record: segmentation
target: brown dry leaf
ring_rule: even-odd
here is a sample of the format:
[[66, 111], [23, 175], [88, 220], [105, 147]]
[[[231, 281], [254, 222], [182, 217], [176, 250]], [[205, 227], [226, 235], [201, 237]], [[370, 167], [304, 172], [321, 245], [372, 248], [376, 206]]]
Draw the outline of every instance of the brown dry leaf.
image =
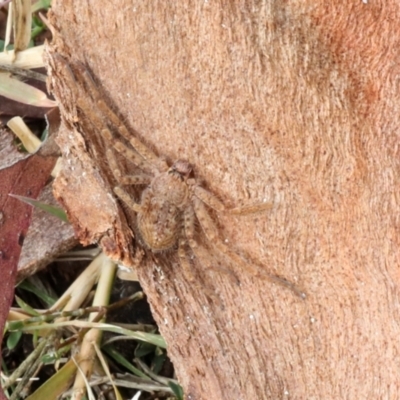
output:
[[[32, 211], [32, 207], [16, 199], [9, 196], [10, 193], [36, 198], [43, 188], [49, 177], [55, 162], [55, 157], [44, 157], [36, 154], [25, 159], [12, 164], [11, 166], [0, 169], [0, 271], [2, 278], [0, 284], [0, 291], [2, 294], [0, 301], [0, 326], [2, 331], [4, 326], [13, 297], [18, 262], [22, 246], [30, 223]], [[5, 398], [3, 394], [1, 398]]]
[[[62, 221], [58, 218], [44, 211], [34, 207], [33, 210], [32, 221], [28, 230], [24, 243], [18, 265], [17, 280], [18, 282], [27, 277], [32, 275], [46, 266], [56, 258], [69, 250], [78, 244], [72, 225]], [[59, 150], [54, 142], [54, 138], [59, 130], [60, 124], [60, 117], [58, 109], [53, 109], [46, 114], [46, 119], [49, 129], [48, 138], [40, 149], [40, 154], [47, 157], [51, 156], [54, 157], [59, 157]], [[56, 201], [52, 193], [52, 181], [42, 190], [37, 199], [40, 202], [58, 207], [62, 207]]]
[[14, 135], [6, 128], [0, 128], [0, 170], [10, 167], [18, 162], [27, 158], [31, 155], [18, 151], [17, 147], [15, 143], [16, 139]]
[[76, 111], [73, 95], [62, 70], [54, 63], [55, 52], [72, 62], [80, 61], [87, 65], [107, 97], [139, 138], [168, 159], [188, 158], [208, 188], [231, 206], [264, 199], [276, 204], [270, 212], [251, 218], [218, 215], [222, 238], [239, 251], [249, 253], [270, 271], [275, 271], [305, 288], [309, 298], [302, 302], [289, 291], [253, 276], [246, 268], [239, 270], [240, 287], [223, 273], [204, 271], [198, 261], [192, 267], [203, 283], [215, 287], [222, 304], [213, 304], [198, 287], [188, 284], [174, 256], [146, 255], [138, 272], [187, 398], [206, 399], [327, 398], [373, 398], [400, 397], [398, 380], [399, 326], [399, 208], [400, 167], [397, 76], [400, 68], [396, 58], [400, 40], [393, 17], [400, 12], [398, 3], [349, 3], [235, 2], [197, 2], [188, 7], [178, 2], [143, 2], [123, 0], [117, 6], [67, 0], [55, 3], [51, 20], [57, 33], [49, 52], [53, 91], [61, 103], [64, 127], [59, 139], [65, 159], [65, 169], [57, 185], [57, 194], [65, 205], [82, 241], [88, 243], [104, 237], [110, 253], [127, 261], [133, 256], [132, 234], [125, 220], [135, 229], [134, 218], [126, 212], [126, 219], [111, 196], [110, 173], [102, 155], [104, 147], [99, 134]]
[[[32, 218], [21, 253], [18, 265], [17, 280], [18, 282], [42, 269], [63, 253], [67, 252], [78, 244], [78, 240], [76, 239], [72, 225], [62, 221], [58, 218], [42, 210], [34, 208]], [[54, 198], [52, 191], [52, 184], [45, 187], [40, 194], [37, 200], [43, 203], [61, 207]]]

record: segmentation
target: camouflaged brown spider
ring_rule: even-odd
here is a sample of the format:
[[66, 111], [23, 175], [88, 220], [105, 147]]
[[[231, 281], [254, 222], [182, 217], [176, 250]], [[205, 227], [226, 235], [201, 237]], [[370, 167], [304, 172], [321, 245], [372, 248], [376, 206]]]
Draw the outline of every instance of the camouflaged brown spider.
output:
[[[185, 160], [177, 160], [170, 166], [141, 141], [133, 135], [112, 109], [107, 105], [86, 68], [79, 64], [77, 68], [86, 87], [102, 114], [101, 119], [88, 102], [80, 97], [77, 102], [78, 106], [101, 132], [102, 137], [113, 147], [106, 152], [110, 168], [118, 184], [114, 189], [114, 194], [137, 214], [137, 229], [145, 246], [153, 252], [159, 252], [177, 248], [177, 253], [186, 278], [196, 283], [186, 250], [188, 245], [195, 255], [201, 253], [202, 249], [197, 242], [195, 236], [196, 218], [199, 223], [209, 244], [232, 263], [243, 266], [255, 276], [268, 279], [290, 289], [301, 298], [305, 298], [305, 294], [292, 283], [281, 277], [268, 273], [260, 266], [246, 261], [237, 253], [219, 239], [219, 233], [207, 208], [208, 207], [219, 213], [226, 212], [237, 215], [258, 212], [271, 208], [271, 204], [263, 203], [246, 207], [227, 209], [217, 197], [199, 185], [194, 178], [191, 164]], [[133, 175], [123, 175], [114, 154], [114, 149], [143, 172]], [[147, 185], [142, 193], [140, 203], [136, 202], [123, 187], [127, 185]], [[111, 132], [111, 127], [117, 131], [124, 141], [115, 138]]]

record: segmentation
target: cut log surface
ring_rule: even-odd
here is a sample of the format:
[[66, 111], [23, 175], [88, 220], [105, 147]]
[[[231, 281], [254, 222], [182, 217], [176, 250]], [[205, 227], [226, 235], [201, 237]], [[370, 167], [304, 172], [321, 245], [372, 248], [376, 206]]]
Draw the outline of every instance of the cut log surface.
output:
[[174, 249], [166, 254], [146, 252], [136, 272], [147, 295], [187, 399], [400, 399], [399, 227], [400, 219], [399, 89], [398, 91], [400, 34], [394, 15], [400, 15], [399, 3], [379, 1], [339, 3], [241, 1], [143, 2], [128, 0], [109, 2], [66, 0], [54, 2], [51, 18], [56, 37], [48, 50], [52, 89], [60, 103], [65, 125], [59, 139], [66, 163], [64, 171], [56, 184], [55, 192], [66, 208], [83, 243], [101, 240], [108, 254], [129, 264], [140, 241], [135, 232], [135, 215], [111, 195], [114, 182], [104, 157], [101, 133], [88, 127], [57, 61], [57, 53], [70, 63], [82, 62], [89, 69], [105, 97], [132, 130], [132, 134], [169, 162], [179, 159], [189, 160], [200, 183], [230, 207], [266, 202], [274, 204], [268, 211], [242, 216], [210, 212], [219, 229], [221, 243], [239, 258], [255, 261], [266, 274], [281, 276], [307, 292], [304, 300], [287, 288], [253, 272], [254, 268], [232, 262], [230, 255], [214, 254], [197, 225], [196, 239], [204, 250], [190, 257], [199, 285], [187, 280]]

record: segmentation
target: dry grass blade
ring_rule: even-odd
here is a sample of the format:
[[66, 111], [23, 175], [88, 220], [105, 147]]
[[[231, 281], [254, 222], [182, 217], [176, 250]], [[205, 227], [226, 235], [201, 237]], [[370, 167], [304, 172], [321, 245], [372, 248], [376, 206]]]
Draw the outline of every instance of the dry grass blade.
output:
[[43, 59], [43, 55], [44, 45], [39, 45], [19, 52], [16, 60], [14, 60], [15, 56], [15, 51], [13, 50], [6, 52], [0, 54], [0, 65], [12, 65], [16, 67], [27, 69], [41, 68], [45, 66]]
[[30, 153], [34, 153], [38, 150], [42, 143], [37, 136], [36, 137], [25, 123], [21, 117], [18, 116], [13, 118], [8, 121], [7, 125], [13, 132], [21, 141], [25, 149]]
[[57, 398], [63, 394], [70, 386], [74, 378], [77, 368], [76, 363], [71, 359], [37, 390], [33, 394], [26, 398], [26, 400], [34, 400], [53, 399]]
[[93, 347], [96, 352], [97, 356], [100, 361], [103, 368], [112, 385], [116, 399], [118, 400], [122, 400], [122, 397], [112, 377], [106, 361], [102, 353], [96, 343], [95, 344], [94, 342]]
[[106, 256], [102, 253], [96, 257], [82, 273], [64, 293], [50, 309], [52, 311], [60, 310], [61, 308], [65, 311], [69, 311], [74, 310], [80, 307], [95, 283], [99, 278], [102, 263]]
[[18, 52], [27, 48], [29, 44], [31, 37], [32, 11], [31, 13], [31, 0], [14, 0], [10, 5], [13, 10], [12, 16], [13, 18], [13, 23], [14, 41], [15, 57]]
[[16, 67], [13, 65], [5, 65], [0, 64], [0, 70], [6, 71], [15, 75], [28, 79], [34, 79], [42, 82], [46, 82], [47, 78], [48, 77], [44, 74], [39, 73], [34, 71], [28, 70], [22, 68]]
[[56, 107], [56, 103], [52, 100], [47, 97], [46, 93], [32, 86], [20, 81], [17, 79], [10, 77], [9, 73], [4, 72], [0, 72], [0, 95], [21, 103], [35, 106], [40, 107], [47, 107], [49, 108]]
[[[96, 351], [95, 346], [99, 345], [102, 337], [102, 331], [98, 329], [90, 329], [84, 337], [80, 350], [80, 357], [81, 361], [78, 365], [80, 372], [76, 376], [73, 391], [73, 398], [78, 399], [82, 398], [85, 393], [86, 379], [91, 377], [94, 366]], [[116, 270], [116, 264], [107, 258], [103, 258], [101, 269], [100, 277], [93, 302], [93, 306], [105, 306], [109, 304], [112, 285]], [[98, 313], [92, 313], [89, 317], [89, 321], [94, 321], [97, 317]]]

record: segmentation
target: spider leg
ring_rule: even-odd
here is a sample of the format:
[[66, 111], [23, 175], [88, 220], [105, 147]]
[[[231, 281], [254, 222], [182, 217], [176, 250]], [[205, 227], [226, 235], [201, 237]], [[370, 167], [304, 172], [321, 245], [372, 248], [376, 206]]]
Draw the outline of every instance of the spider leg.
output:
[[[186, 232], [182, 231], [182, 236], [179, 240], [178, 247], [178, 255], [180, 262], [181, 267], [182, 267], [185, 278], [193, 285], [198, 288], [199, 291], [202, 292], [213, 301], [213, 303], [219, 304], [223, 307], [221, 300], [214, 291], [213, 291], [206, 285], [202, 285], [199, 281], [195, 276], [187, 254], [185, 249], [187, 242], [186, 238], [184, 236]], [[192, 250], [194, 248], [191, 246]], [[196, 246], [197, 249], [197, 243]]]
[[203, 202], [199, 199], [195, 197], [193, 202], [196, 215], [210, 244], [223, 255], [227, 257], [236, 264], [244, 266], [246, 270], [251, 272], [252, 275], [262, 278], [266, 278], [272, 282], [279, 284], [292, 290], [295, 294], [305, 300], [306, 294], [302, 291], [294, 284], [284, 278], [266, 272], [262, 267], [250, 262], [246, 262], [243, 258], [233, 251], [220, 240], [218, 239], [219, 235], [217, 229], [210, 216]]
[[126, 191], [122, 188], [118, 186], [114, 188], [114, 193], [130, 208], [135, 212], [138, 213], [142, 210], [140, 204], [136, 203]]
[[210, 207], [218, 212], [222, 212], [226, 211], [226, 208], [224, 204], [213, 194], [202, 187], [197, 185], [194, 185], [193, 190], [195, 196]]
[[[135, 151], [130, 148], [123, 143], [113, 138], [109, 130], [103, 127], [102, 131], [102, 135], [112, 144], [113, 148], [117, 151], [127, 159], [147, 174], [152, 175], [154, 168]], [[110, 163], [111, 169], [118, 165], [115, 159], [115, 155], [111, 155], [112, 151], [109, 148], [106, 153], [108, 160]], [[115, 160], [111, 161], [112, 157]]]
[[110, 148], [106, 152], [106, 156], [111, 170], [117, 182], [123, 185], [132, 185], [149, 184], [151, 181], [151, 176], [146, 174], [122, 175], [121, 171], [116, 160], [114, 153]]
[[[199, 260], [203, 260], [204, 263], [210, 257], [206, 253], [205, 249], [203, 247], [199, 246], [197, 242], [194, 237], [195, 231], [195, 212], [192, 206], [189, 206], [184, 213], [184, 229], [187, 240], [188, 243], [193, 252]], [[231, 270], [211, 265], [208, 263], [205, 269], [212, 269], [223, 272], [228, 273], [234, 278], [237, 283], [239, 283], [239, 279], [236, 276]]]
[[147, 146], [132, 134], [125, 124], [121, 121], [117, 114], [108, 106], [90, 74], [83, 64], [77, 62], [76, 67], [79, 70], [80, 76], [84, 82], [92, 97], [97, 104], [98, 108], [102, 111], [106, 118], [111, 121], [121, 135], [126, 139], [142, 158], [152, 164], [160, 171], [165, 171], [168, 169], [168, 165], [161, 159]]
[[[74, 93], [74, 97], [77, 105], [98, 131], [104, 138], [112, 143], [116, 142], [113, 146], [122, 154], [130, 159], [136, 165], [143, 170], [153, 172], [154, 167], [161, 172], [166, 171], [169, 167], [164, 160], [160, 158], [134, 135], [128, 129], [118, 116], [107, 104], [89, 72], [82, 63], [75, 63], [72, 69], [67, 61], [60, 54], [55, 54], [55, 59], [63, 68], [63, 74], [69, 88]], [[136, 152], [130, 149], [130, 152], [125, 151], [126, 146], [119, 141], [115, 140], [103, 120], [109, 120], [118, 131], [131, 145]], [[99, 115], [99, 113], [89, 100], [87, 95], [82, 88], [82, 84], [89, 92], [91, 97], [96, 104], [103, 115]]]
[[267, 210], [273, 208], [273, 203], [268, 203], [266, 202], [232, 208], [226, 208], [224, 204], [212, 193], [200, 186], [194, 185], [193, 189], [195, 196], [208, 206], [218, 212], [227, 212], [231, 214], [240, 215], [245, 215], [259, 212]]
[[[101, 132], [101, 136], [110, 143], [111, 143], [114, 148], [126, 158], [138, 167], [144, 171], [151, 173], [154, 169], [153, 165], [147, 161], [137, 152], [131, 149], [120, 141], [115, 139], [109, 129], [105, 124], [102, 118], [94, 111], [92, 106], [88, 103], [80, 96], [76, 101], [78, 106], [83, 112], [94, 126], [98, 132]], [[110, 159], [109, 155], [108, 157], [109, 161]]]
[[186, 253], [185, 249], [186, 241], [184, 237], [179, 238], [178, 251], [178, 255], [180, 262], [180, 264], [183, 270], [184, 275], [190, 282], [196, 284], [194, 285], [198, 285], [198, 283], [194, 275], [193, 276], [193, 271], [189, 261], [188, 256]]

